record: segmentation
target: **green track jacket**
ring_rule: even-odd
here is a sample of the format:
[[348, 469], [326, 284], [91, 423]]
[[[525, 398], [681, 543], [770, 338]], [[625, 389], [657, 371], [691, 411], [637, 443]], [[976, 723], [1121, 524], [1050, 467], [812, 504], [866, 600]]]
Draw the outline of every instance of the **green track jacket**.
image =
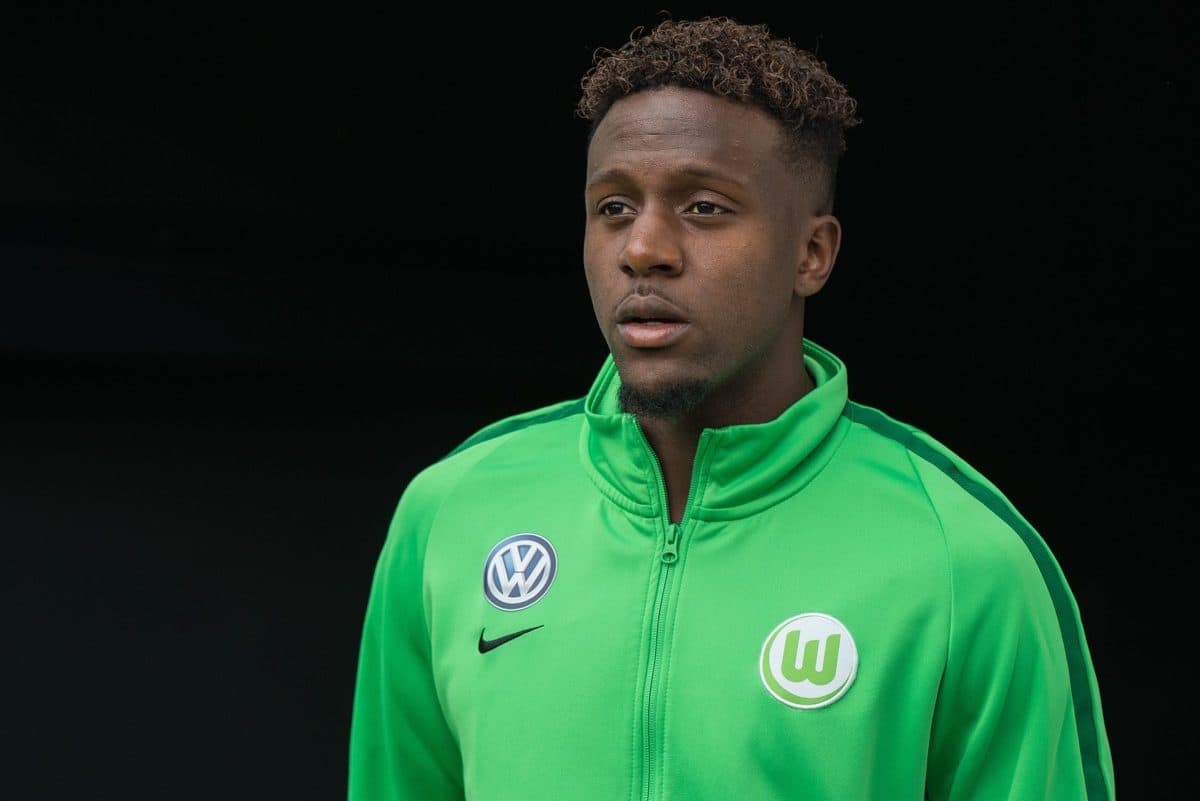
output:
[[658, 799], [673, 801], [1113, 801], [1113, 771], [1098, 690], [1076, 602], [1055, 559], [1037, 532], [989, 481], [924, 432], [848, 400], [845, 367], [832, 353], [806, 341], [806, 367], [818, 386], [773, 421], [703, 431], [683, 520], [670, 524], [661, 470], [635, 419], [618, 409], [616, 369], [609, 358], [586, 397], [493, 423], [414, 478], [400, 499], [376, 569], [365, 618], [350, 735], [349, 796], [352, 801], [616, 801]]

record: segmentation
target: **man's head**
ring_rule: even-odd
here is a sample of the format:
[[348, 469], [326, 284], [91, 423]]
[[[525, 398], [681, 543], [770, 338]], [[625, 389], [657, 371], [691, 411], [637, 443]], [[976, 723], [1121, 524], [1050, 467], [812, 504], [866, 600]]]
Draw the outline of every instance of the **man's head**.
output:
[[858, 124], [855, 101], [814, 55], [771, 33], [765, 25], [745, 25], [723, 16], [695, 21], [663, 21], [646, 36], [635, 36], [618, 50], [599, 49], [591, 69], [584, 76], [576, 113], [592, 123], [588, 141], [614, 102], [635, 92], [666, 85], [698, 89], [742, 103], [757, 105], [777, 120], [782, 129], [780, 142], [785, 162], [812, 183], [816, 192], [823, 184], [825, 196], [820, 212], [831, 213], [838, 160], [846, 148], [844, 130]]
[[803, 299], [822, 288], [836, 259], [842, 230], [832, 211], [837, 162], [845, 148], [843, 130], [857, 123], [854, 101], [816, 58], [759, 26], [741, 25], [724, 17], [693, 22], [667, 21], [615, 51], [601, 51], [583, 80], [578, 113], [592, 122], [588, 145], [584, 263], [595, 312], [622, 379], [622, 402], [636, 415], [675, 418], [695, 413], [708, 422], [730, 416], [733, 423], [758, 409], [774, 409], [780, 399], [802, 393], [807, 379], [802, 362]]

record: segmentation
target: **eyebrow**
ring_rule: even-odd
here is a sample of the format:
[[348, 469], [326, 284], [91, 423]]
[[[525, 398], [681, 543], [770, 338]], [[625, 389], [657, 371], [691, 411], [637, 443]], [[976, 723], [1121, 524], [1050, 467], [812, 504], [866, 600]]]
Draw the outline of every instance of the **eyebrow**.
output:
[[[729, 174], [711, 166], [700, 164], [687, 164], [673, 173], [692, 177], [713, 179], [728, 183], [740, 188], [743, 187], [743, 182]], [[586, 183], [585, 190], [590, 189], [594, 186], [605, 182], [626, 180], [632, 177], [631, 172], [619, 167], [614, 167], [597, 172]]]

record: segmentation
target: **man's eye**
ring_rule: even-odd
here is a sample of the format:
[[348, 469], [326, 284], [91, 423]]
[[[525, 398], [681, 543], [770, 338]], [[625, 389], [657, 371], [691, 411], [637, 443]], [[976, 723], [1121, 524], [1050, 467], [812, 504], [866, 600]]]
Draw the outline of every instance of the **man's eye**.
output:
[[617, 216], [626, 212], [629, 208], [626, 204], [619, 201], [609, 201], [600, 205], [598, 212], [601, 216]]
[[690, 206], [688, 210], [692, 210], [701, 215], [708, 216], [727, 213], [726, 209], [710, 201], [697, 201]]

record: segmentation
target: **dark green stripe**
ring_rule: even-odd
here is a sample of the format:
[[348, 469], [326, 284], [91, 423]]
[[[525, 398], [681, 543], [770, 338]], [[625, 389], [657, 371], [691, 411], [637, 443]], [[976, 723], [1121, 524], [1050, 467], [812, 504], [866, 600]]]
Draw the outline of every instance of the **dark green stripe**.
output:
[[485, 441], [532, 426], [555, 421], [582, 412], [586, 398], [582, 397], [573, 401], [568, 401], [549, 407], [542, 412], [526, 416], [516, 416], [503, 419], [482, 428], [463, 442], [443, 458], [447, 458]]
[[916, 438], [909, 430], [875, 410], [850, 402], [848, 408], [851, 418], [884, 436], [894, 440], [937, 467], [1011, 527], [1020, 537], [1037, 563], [1053, 601], [1067, 653], [1076, 725], [1088, 793], [1088, 801], [1102, 801], [1107, 798], [1106, 785], [1100, 759], [1096, 722], [1087, 670], [1068, 588], [1061, 581], [1053, 558], [1046, 544], [1028, 523], [1017, 517], [994, 491], [962, 473], [948, 457], [928, 443]]

